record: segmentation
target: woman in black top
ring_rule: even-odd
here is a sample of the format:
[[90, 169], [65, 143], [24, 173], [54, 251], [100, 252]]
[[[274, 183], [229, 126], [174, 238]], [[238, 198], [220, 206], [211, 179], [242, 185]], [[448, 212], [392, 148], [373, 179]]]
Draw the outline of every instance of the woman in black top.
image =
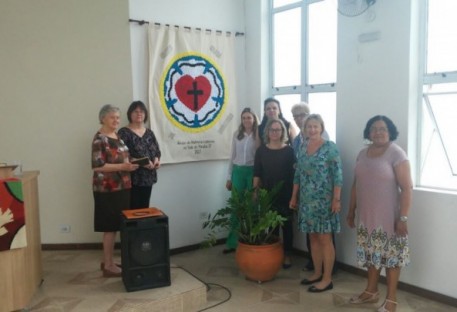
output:
[[265, 130], [265, 140], [266, 144], [260, 146], [256, 152], [254, 162], [254, 171], [253, 188], [259, 188], [259, 187], [270, 190], [279, 183], [283, 183], [280, 189], [273, 206], [281, 215], [287, 219], [282, 227], [284, 256], [283, 268], [288, 269], [291, 265], [290, 258], [290, 254], [292, 250], [293, 237], [292, 218], [292, 211], [289, 207], [289, 201], [292, 193], [294, 170], [295, 156], [293, 148], [285, 143], [286, 139], [286, 128], [282, 121], [278, 119], [273, 119], [267, 122]]
[[131, 195], [131, 209], [146, 208], [150, 206], [150, 198], [152, 187], [157, 181], [157, 170], [160, 166], [160, 160], [161, 154], [158, 143], [154, 134], [151, 129], [145, 127], [145, 123], [148, 118], [148, 112], [144, 103], [140, 101], [135, 101], [129, 107], [127, 114], [129, 125], [120, 129], [118, 134], [127, 146], [133, 160], [146, 157], [149, 159], [135, 171], [131, 173], [132, 184]]
[[293, 140], [297, 134], [295, 130], [287, 120], [283, 117], [280, 105], [280, 103], [277, 99], [273, 98], [267, 98], [264, 102], [264, 115], [261, 122], [259, 126], [259, 138], [262, 144], [266, 144], [265, 139], [265, 128], [268, 121], [275, 119], [280, 119], [283, 123], [286, 129], [286, 144], [291, 145]]

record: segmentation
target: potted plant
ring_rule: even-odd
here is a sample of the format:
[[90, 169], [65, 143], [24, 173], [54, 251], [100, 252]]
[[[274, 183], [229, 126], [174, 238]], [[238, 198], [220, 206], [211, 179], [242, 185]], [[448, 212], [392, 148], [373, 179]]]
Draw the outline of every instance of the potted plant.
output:
[[[283, 224], [286, 219], [279, 214], [273, 207], [274, 200], [278, 192], [282, 185], [278, 184], [270, 191], [263, 189], [253, 189], [242, 192], [232, 191], [232, 195], [227, 201], [227, 205], [223, 208], [219, 209], [213, 216], [209, 216], [207, 221], [203, 222], [203, 228], [208, 228], [210, 232], [205, 243], [208, 246], [214, 245], [216, 241], [216, 233], [221, 230], [230, 230], [233, 223], [238, 225], [233, 229], [238, 233], [239, 243], [236, 252], [236, 261], [241, 271], [245, 274], [247, 278], [259, 282], [267, 281], [273, 278], [277, 273], [281, 266], [283, 258], [283, 249], [278, 237], [275, 234], [275, 229]], [[236, 218], [237, 222], [232, 222], [232, 216]]]

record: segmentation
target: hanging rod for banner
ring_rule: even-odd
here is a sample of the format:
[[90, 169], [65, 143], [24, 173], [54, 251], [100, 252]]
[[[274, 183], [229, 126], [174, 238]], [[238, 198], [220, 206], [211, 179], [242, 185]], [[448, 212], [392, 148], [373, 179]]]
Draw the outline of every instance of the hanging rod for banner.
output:
[[[148, 24], [150, 23], [149, 21], [141, 20], [129, 19], [129, 22], [137, 23], [140, 25]], [[182, 27], [189, 30], [192, 28], [188, 26], [181, 26], [175, 25], [172, 27], [176, 27], [177, 28]], [[244, 33], [240, 32], [235, 32], [235, 36], [244, 36]], [[216, 33], [220, 34], [224, 33], [224, 32], [225, 31], [215, 30]], [[212, 32], [211, 31], [213, 30], [209, 29], [204, 29], [204, 31]], [[231, 34], [230, 30], [225, 32], [226, 34], [230, 35]], [[160, 23], [155, 23], [153, 24], [159, 26], [162, 24]], [[200, 28], [194, 28], [197, 30], [202, 31], [202, 29]], [[164, 24], [165, 26], [170, 27], [171, 25], [168, 24]]]

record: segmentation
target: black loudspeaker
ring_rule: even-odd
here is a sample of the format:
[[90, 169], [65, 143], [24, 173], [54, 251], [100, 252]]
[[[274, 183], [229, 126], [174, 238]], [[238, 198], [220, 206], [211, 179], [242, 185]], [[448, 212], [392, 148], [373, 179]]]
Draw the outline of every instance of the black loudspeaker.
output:
[[[137, 217], [131, 218], [124, 214], [121, 223], [121, 248], [122, 270], [122, 280], [127, 291], [134, 291], [152, 288], [167, 286], [171, 285], [170, 273], [169, 240], [168, 217], [161, 212], [161, 215], [149, 216], [143, 212], [147, 209], [138, 209], [144, 217]], [[135, 215], [135, 210], [129, 210], [129, 216]]]

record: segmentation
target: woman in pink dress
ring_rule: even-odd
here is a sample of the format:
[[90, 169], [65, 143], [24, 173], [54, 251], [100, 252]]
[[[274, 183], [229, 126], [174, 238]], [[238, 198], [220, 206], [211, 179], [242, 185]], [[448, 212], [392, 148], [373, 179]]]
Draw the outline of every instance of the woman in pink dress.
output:
[[357, 225], [357, 265], [368, 268], [368, 279], [366, 289], [359, 295], [354, 296], [350, 300], [351, 304], [374, 303], [379, 301], [378, 281], [382, 267], [386, 269], [387, 287], [386, 299], [378, 311], [383, 312], [390, 312], [395, 311], [397, 306], [396, 297], [397, 287], [401, 268], [409, 263], [409, 255], [407, 222], [412, 198], [412, 181], [410, 171], [410, 165], [406, 154], [398, 145], [392, 142], [398, 137], [397, 128], [390, 119], [384, 116], [378, 115], [368, 121], [364, 131], [364, 138], [372, 142], [360, 152], [357, 158], [354, 181], [352, 188], [347, 223], [351, 228], [355, 228], [355, 211], [358, 211], [359, 221]]

